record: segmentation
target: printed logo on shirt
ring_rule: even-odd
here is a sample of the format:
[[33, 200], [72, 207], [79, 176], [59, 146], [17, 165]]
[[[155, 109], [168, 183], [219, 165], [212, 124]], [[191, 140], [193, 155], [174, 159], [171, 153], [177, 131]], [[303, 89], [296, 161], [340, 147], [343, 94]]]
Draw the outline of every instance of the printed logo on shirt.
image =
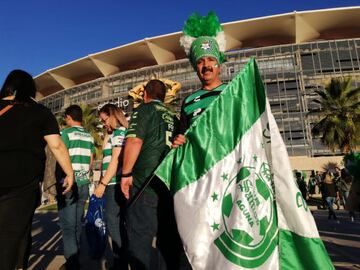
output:
[[200, 108], [199, 108], [193, 112], [193, 116], [196, 116], [201, 113], [202, 109]]

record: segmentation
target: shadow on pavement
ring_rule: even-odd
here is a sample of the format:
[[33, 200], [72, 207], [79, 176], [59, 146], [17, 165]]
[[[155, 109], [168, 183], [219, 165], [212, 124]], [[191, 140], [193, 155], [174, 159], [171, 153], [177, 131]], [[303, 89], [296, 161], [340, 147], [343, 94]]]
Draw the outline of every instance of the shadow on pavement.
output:
[[331, 259], [337, 269], [360, 269], [360, 221], [351, 222], [347, 211], [341, 210], [336, 211], [336, 214], [340, 223], [333, 220], [328, 220], [328, 210], [315, 210], [313, 213], [320, 235]]
[[[32, 226], [32, 246], [31, 255], [29, 261], [29, 270], [58, 270], [64, 262], [62, 242], [62, 235], [58, 223], [58, 216], [57, 211], [38, 211], [35, 214]], [[97, 270], [104, 269], [105, 261], [109, 261], [110, 266], [112, 264], [111, 257], [111, 251], [109, 245], [106, 249], [104, 255], [104, 259], [98, 260], [94, 260], [89, 257], [88, 248], [85, 234], [83, 231], [81, 238], [81, 248], [80, 259], [81, 269], [92, 270]]]
[[46, 212], [38, 211], [35, 215], [33, 223], [32, 232], [32, 249], [30, 258], [29, 263], [29, 267], [34, 270], [40, 270], [47, 269], [48, 265], [55, 259], [55, 257], [62, 254], [61, 238], [61, 234], [58, 228], [57, 223], [58, 219], [57, 216], [57, 212], [52, 211]]
[[[350, 221], [347, 211], [342, 210], [336, 211], [340, 223], [337, 223], [333, 220], [328, 220], [328, 214], [327, 210], [312, 210], [321, 237], [333, 263], [338, 270], [355, 269], [360, 269], [360, 223], [359, 219], [354, 222]], [[57, 270], [64, 262], [61, 233], [59, 229], [57, 211], [37, 211], [34, 218], [32, 232], [33, 238], [32, 249], [29, 266], [29, 270], [42, 270], [46, 269], [53, 270]], [[111, 266], [111, 254], [110, 247], [108, 246], [103, 257], [105, 258], [100, 261], [90, 259], [88, 255], [88, 247], [85, 235], [83, 232], [82, 237], [81, 257], [80, 257], [81, 269], [92, 270], [97, 270], [104, 269], [104, 261], [108, 260]]]

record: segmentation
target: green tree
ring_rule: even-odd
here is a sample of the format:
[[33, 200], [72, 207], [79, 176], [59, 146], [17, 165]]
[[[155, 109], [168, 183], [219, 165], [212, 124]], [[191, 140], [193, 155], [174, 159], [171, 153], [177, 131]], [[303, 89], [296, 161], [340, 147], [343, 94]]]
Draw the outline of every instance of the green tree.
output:
[[101, 156], [101, 152], [102, 140], [101, 135], [100, 135], [102, 131], [100, 127], [100, 122], [97, 113], [96, 109], [92, 106], [85, 104], [80, 104], [80, 106], [83, 112], [83, 120], [82, 124], [85, 129], [91, 134], [94, 139], [94, 141], [96, 152], [96, 159], [97, 159]]
[[332, 79], [330, 83], [322, 90], [315, 91], [320, 97], [313, 102], [320, 104], [321, 108], [315, 112], [319, 115], [319, 119], [312, 128], [312, 132], [314, 136], [320, 136], [322, 142], [333, 152], [337, 149], [339, 149], [344, 153], [355, 150], [359, 146], [360, 136], [360, 87], [356, 88], [352, 88], [351, 78], [347, 78], [343, 79]]
[[337, 172], [337, 168], [339, 168], [340, 167], [338, 163], [334, 162], [330, 162], [332, 161], [328, 162], [322, 166], [323, 171], [327, 173], [333, 173], [333, 174]]

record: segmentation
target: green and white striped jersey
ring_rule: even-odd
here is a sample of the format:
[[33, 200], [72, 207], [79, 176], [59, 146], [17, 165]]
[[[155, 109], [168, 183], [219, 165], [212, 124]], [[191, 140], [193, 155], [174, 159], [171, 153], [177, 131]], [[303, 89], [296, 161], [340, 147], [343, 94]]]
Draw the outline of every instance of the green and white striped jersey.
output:
[[[111, 160], [112, 154], [112, 149], [115, 147], [123, 147], [125, 144], [125, 139], [126, 129], [125, 127], [122, 127], [115, 129], [111, 135], [110, 135], [106, 144], [103, 150], [102, 172], [102, 177], [104, 176]], [[109, 185], [113, 185], [117, 183], [120, 179], [119, 178], [117, 182], [117, 178], [115, 174], [109, 183]], [[117, 172], [121, 172], [121, 168], [119, 167], [123, 164], [119, 164]]]
[[75, 180], [78, 186], [81, 186], [89, 183], [91, 154], [92, 156], [95, 151], [94, 144], [94, 140], [90, 133], [85, 130], [82, 126], [74, 126], [65, 129], [61, 131], [61, 135], [62, 139], [66, 146], [69, 152], [70, 158], [74, 172]]
[[206, 110], [209, 105], [215, 100], [222, 91], [226, 88], [227, 84], [224, 83], [215, 88], [211, 90], [200, 89], [191, 94], [184, 99], [181, 110], [180, 120], [180, 124], [178, 132], [183, 135], [190, 126], [198, 117], [202, 112]]

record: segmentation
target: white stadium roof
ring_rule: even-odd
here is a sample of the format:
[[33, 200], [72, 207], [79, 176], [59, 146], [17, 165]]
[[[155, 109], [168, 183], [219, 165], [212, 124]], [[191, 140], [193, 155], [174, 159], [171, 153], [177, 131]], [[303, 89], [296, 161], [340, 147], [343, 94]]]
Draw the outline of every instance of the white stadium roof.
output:
[[[297, 44], [319, 40], [328, 40], [360, 37], [360, 6], [353, 7], [329, 9], [298, 12], [296, 11], [289, 13], [231, 22], [222, 24], [225, 32], [227, 43], [226, 51], [244, 48], [252, 48], [288, 44]], [[153, 65], [160, 65], [185, 58], [185, 54], [179, 44], [180, 32], [148, 38], [107, 50], [92, 54], [57, 67], [50, 69], [35, 77], [40, 96], [46, 96], [55, 92], [75, 86], [79, 84], [125, 71]]]

